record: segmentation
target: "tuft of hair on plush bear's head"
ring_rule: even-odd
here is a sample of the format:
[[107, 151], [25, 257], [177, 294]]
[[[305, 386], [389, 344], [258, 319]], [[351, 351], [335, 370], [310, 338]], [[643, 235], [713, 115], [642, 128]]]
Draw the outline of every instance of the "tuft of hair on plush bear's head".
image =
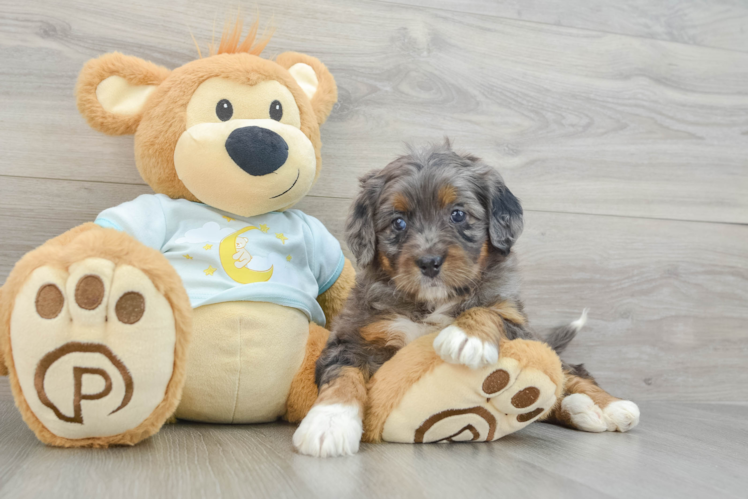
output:
[[258, 22], [253, 23], [247, 36], [241, 42], [242, 22], [239, 17], [233, 27], [227, 26], [217, 47], [212, 43], [208, 56], [203, 58], [198, 46], [198, 58], [172, 71], [140, 58], [113, 52], [88, 61], [80, 73], [76, 89], [78, 108], [92, 128], [111, 135], [134, 134], [136, 165], [142, 177], [155, 192], [206, 204], [237, 215], [250, 216], [290, 208], [308, 193], [320, 173], [321, 165], [319, 126], [324, 123], [337, 100], [337, 88], [333, 77], [323, 63], [311, 56], [294, 52], [281, 53], [274, 61], [260, 57], [270, 37], [256, 42]]

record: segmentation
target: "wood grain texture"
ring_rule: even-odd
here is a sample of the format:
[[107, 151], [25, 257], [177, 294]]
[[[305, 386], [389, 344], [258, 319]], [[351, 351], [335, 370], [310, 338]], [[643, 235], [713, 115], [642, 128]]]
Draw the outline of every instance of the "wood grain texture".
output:
[[748, 3], [738, 0], [628, 0], [619, 2], [592, 0], [530, 0], [379, 0], [385, 2], [471, 13], [588, 30], [634, 36], [701, 46], [748, 52]]
[[[364, 1], [331, 0], [323, 2], [260, 2], [258, 9], [275, 19], [276, 32], [266, 54], [298, 49], [318, 56], [329, 65], [340, 86], [340, 101], [323, 130], [324, 172], [312, 194], [335, 197], [355, 191], [357, 177], [372, 169], [382, 167], [403, 151], [403, 141], [422, 143], [450, 135], [460, 149], [469, 150], [498, 166], [528, 209], [674, 219], [748, 223], [746, 160], [748, 151], [748, 53], [729, 51], [441, 10]], [[218, 2], [151, 2], [136, 0], [123, 9], [100, 2], [29, 2], [8, 4], [0, 21], [0, 46], [12, 49], [0, 51], [0, 104], [5, 119], [0, 124], [0, 147], [4, 152], [2, 175], [142, 184], [133, 167], [132, 139], [104, 137], [89, 129], [77, 114], [71, 94], [78, 71], [87, 59], [115, 49], [174, 68], [196, 57], [189, 30], [201, 41], [211, 40], [212, 17], [226, 15]]]
[[630, 433], [589, 434], [538, 423], [494, 443], [443, 445], [364, 444], [358, 456], [333, 459], [316, 459], [295, 454], [291, 446], [292, 426], [281, 424], [246, 426], [202, 425], [182, 422], [165, 427], [159, 434], [135, 447], [104, 450], [71, 450], [48, 448], [37, 441], [15, 410], [6, 380], [0, 381], [0, 497], [116, 498], [121, 497], [284, 497], [331, 498], [568, 497], [585, 498], [620, 497], [743, 497], [748, 488], [746, 446], [748, 424], [743, 416], [748, 406], [650, 402], [642, 405], [642, 424]]

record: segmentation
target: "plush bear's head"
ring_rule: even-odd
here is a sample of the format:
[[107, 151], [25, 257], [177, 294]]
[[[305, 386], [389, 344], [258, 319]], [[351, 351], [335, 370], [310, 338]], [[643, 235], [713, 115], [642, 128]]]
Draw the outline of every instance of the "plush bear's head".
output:
[[241, 22], [231, 31], [226, 31], [217, 50], [208, 57], [195, 60], [171, 71], [139, 58], [112, 53], [88, 62], [81, 72], [76, 90], [79, 110], [93, 128], [111, 135], [134, 134], [136, 163], [141, 176], [158, 193], [200, 202], [237, 215], [248, 216], [289, 208], [306, 195], [318, 176], [321, 168], [319, 127], [325, 121], [337, 99], [337, 89], [332, 75], [320, 61], [308, 55], [290, 52], [281, 54], [273, 61], [258, 57], [268, 40], [253, 45], [257, 24], [240, 45]]

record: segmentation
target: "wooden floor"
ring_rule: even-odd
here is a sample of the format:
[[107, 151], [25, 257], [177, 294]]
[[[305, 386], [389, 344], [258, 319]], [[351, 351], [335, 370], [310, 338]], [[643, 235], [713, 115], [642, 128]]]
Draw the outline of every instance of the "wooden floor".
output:
[[583, 362], [609, 391], [642, 404], [642, 426], [628, 435], [593, 436], [537, 425], [493, 445], [442, 447], [368, 446], [360, 457], [321, 463], [291, 454], [288, 426], [236, 427], [176, 425], [136, 449], [97, 452], [52, 450], [37, 444], [21, 422], [6, 392], [0, 400], [0, 496], [50, 496], [244, 495], [313, 496], [713, 496], [748, 495], [745, 479], [748, 366], [748, 3], [734, 0], [365, 0], [265, 0], [246, 2], [167, 0], [0, 0], [0, 282], [24, 253], [107, 208], [150, 191], [134, 169], [132, 137], [108, 137], [90, 130], [76, 111], [72, 88], [85, 60], [116, 49], [173, 68], [196, 57], [190, 32], [205, 46], [239, 2], [248, 16], [257, 9], [276, 31], [265, 55], [296, 49], [323, 59], [338, 81], [340, 100], [323, 130], [323, 171], [320, 181], [300, 206], [340, 236], [360, 174], [385, 165], [404, 150], [403, 140], [418, 143], [452, 137], [458, 149], [474, 153], [497, 167], [526, 209], [525, 231], [517, 246], [525, 278], [524, 292], [530, 319], [541, 329], [576, 318], [584, 306], [591, 309], [588, 326], [568, 351], [567, 361]]
[[104, 450], [70, 450], [45, 447], [36, 440], [13, 407], [7, 384], [0, 380], [0, 498], [29, 497], [329, 497], [358, 498], [381, 497], [502, 497], [600, 498], [609, 497], [743, 497], [748, 493], [748, 461], [745, 450], [748, 445], [748, 405], [662, 402], [643, 402], [643, 423], [631, 433], [590, 434], [537, 423], [494, 443], [441, 445], [363, 445], [359, 455], [332, 459], [316, 459], [295, 454], [291, 445], [292, 426], [283, 423], [251, 426], [224, 426], [181, 423], [165, 427], [159, 434], [135, 447]]

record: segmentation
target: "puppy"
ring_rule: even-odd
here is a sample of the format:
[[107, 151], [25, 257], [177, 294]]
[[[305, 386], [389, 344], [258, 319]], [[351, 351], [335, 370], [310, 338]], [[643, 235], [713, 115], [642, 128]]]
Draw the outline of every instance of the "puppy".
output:
[[[445, 361], [476, 369], [498, 361], [500, 340], [521, 338], [543, 340], [560, 353], [585, 323], [586, 313], [574, 323], [554, 329], [544, 340], [528, 326], [520, 297], [520, 282], [515, 255], [510, 251], [523, 229], [523, 211], [518, 199], [508, 189], [498, 172], [474, 156], [456, 154], [448, 143], [412, 153], [361, 179], [361, 190], [347, 225], [348, 244], [362, 270], [343, 310], [333, 326], [328, 343], [316, 365], [316, 377], [320, 395], [293, 438], [300, 452], [318, 457], [356, 453], [361, 439], [367, 380], [402, 347], [421, 336], [440, 330], [433, 347]], [[582, 365], [564, 365], [565, 379], [564, 394], [546, 420], [591, 432], [628, 431], [638, 423], [639, 409], [634, 403], [617, 399], [600, 388]]]

